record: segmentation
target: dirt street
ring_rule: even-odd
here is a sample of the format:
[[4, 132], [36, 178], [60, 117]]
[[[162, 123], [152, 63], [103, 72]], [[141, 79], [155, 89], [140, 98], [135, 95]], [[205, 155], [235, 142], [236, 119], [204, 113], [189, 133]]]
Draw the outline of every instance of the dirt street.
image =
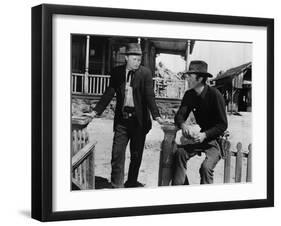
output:
[[[100, 118], [95, 118], [88, 126], [89, 135], [91, 140], [95, 140], [98, 141], [95, 152], [95, 173], [96, 175], [110, 180], [111, 164], [110, 166], [113, 131], [113, 120]], [[142, 164], [140, 170], [139, 181], [145, 184], [149, 187], [157, 187], [159, 162], [160, 150], [160, 146], [164, 136], [164, 134], [160, 126], [157, 122], [153, 121], [152, 129], [147, 135]], [[243, 151], [247, 151], [248, 144], [251, 143], [252, 137], [252, 124], [251, 113], [241, 113], [243, 116], [236, 116], [232, 115], [228, 117], [229, 124], [228, 129], [230, 133], [231, 149], [236, 150], [236, 144], [240, 141], [243, 145]], [[190, 184], [199, 184], [200, 181], [199, 172], [200, 165], [205, 157], [203, 153], [202, 156], [194, 156], [188, 163], [187, 173], [189, 178]], [[223, 173], [224, 161], [221, 160], [217, 165], [215, 169], [214, 183], [223, 183]], [[126, 154], [125, 175], [125, 179], [127, 175], [130, 156], [129, 149], [127, 148]], [[234, 172], [235, 163], [233, 158], [232, 165], [232, 172]], [[245, 170], [243, 170], [242, 180], [245, 180]], [[232, 180], [234, 180], [234, 174], [232, 174]], [[245, 160], [243, 165], [246, 164]]]

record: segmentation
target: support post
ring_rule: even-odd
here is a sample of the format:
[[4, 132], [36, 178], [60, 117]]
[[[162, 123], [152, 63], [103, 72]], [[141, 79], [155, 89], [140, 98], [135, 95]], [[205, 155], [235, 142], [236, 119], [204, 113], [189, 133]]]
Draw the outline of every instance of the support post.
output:
[[[186, 70], [187, 71], [189, 67], [189, 60], [190, 52], [191, 44], [191, 40], [187, 40], [186, 52], [185, 56], [186, 62], [185, 68]], [[188, 87], [188, 82], [185, 78], [184, 92], [188, 89], [189, 85]]]
[[236, 161], [235, 176], [235, 182], [241, 182], [242, 172], [242, 144], [239, 142], [237, 145], [237, 152]]
[[225, 153], [224, 170], [224, 183], [230, 183], [230, 178], [231, 162], [231, 157], [230, 146], [230, 142], [228, 141], [227, 140], [228, 144], [229, 145], [225, 145], [227, 146], [222, 148], [225, 148]]
[[251, 143], [248, 147], [248, 152], [249, 150], [248, 154], [247, 163], [247, 173], [246, 182], [252, 182], [252, 147]]
[[163, 131], [164, 131], [164, 138], [161, 145], [161, 150], [160, 154], [159, 167], [158, 182], [158, 186], [168, 186], [170, 183], [172, 179], [172, 173], [173, 157], [176, 146], [175, 141], [176, 134], [178, 130], [176, 126], [169, 124], [161, 126]]
[[144, 39], [144, 47], [143, 56], [143, 60], [144, 66], [145, 66], [151, 69], [150, 65], [149, 56], [150, 51], [149, 50], [149, 41], [148, 39]]
[[90, 44], [89, 46], [90, 42], [90, 37], [88, 34], [86, 37], [86, 56], [85, 69], [84, 84], [84, 93], [88, 93], [88, 85], [89, 69], [89, 52]]

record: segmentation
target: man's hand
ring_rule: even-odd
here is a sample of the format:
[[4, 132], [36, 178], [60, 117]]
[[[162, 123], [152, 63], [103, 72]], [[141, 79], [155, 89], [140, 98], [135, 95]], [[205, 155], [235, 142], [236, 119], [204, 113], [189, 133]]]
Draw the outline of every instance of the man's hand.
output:
[[206, 133], [205, 132], [201, 133], [202, 132], [198, 133], [198, 134], [194, 136], [194, 141], [197, 143], [202, 143], [206, 138]]
[[165, 121], [164, 120], [162, 117], [156, 117], [155, 120], [161, 125], [162, 123], [163, 125]]
[[192, 137], [190, 136], [189, 127], [186, 123], [182, 123], [181, 125], [182, 135], [187, 138], [188, 138]]
[[90, 112], [92, 113], [83, 113], [82, 116], [87, 116], [93, 118], [98, 114], [94, 111]]

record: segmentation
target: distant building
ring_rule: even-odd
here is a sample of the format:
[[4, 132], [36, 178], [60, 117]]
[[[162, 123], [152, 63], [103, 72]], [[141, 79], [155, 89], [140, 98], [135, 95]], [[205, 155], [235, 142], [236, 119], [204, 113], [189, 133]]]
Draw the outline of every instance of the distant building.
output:
[[236, 112], [243, 111], [252, 112], [252, 63], [250, 62], [230, 69], [225, 72], [222, 72], [217, 75], [217, 77], [211, 80], [211, 84], [220, 90], [224, 97], [226, 102], [228, 112]]

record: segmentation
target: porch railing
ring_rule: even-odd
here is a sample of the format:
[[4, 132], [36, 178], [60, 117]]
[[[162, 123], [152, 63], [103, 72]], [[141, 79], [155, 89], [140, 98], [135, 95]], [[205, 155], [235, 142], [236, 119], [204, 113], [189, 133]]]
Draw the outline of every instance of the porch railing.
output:
[[102, 95], [106, 89], [109, 85], [110, 77], [109, 75], [96, 75], [90, 74], [86, 76], [85, 75], [85, 74], [76, 73], [72, 73], [72, 93], [75, 94], [87, 94], [98, 95]]
[[[110, 77], [109, 75], [98, 75], [88, 74], [86, 77], [85, 74], [79, 73], [72, 73], [72, 94], [81, 94], [102, 95], [105, 91], [109, 85]], [[153, 85], [156, 98], [164, 98], [182, 99], [183, 96], [187, 88], [187, 83], [183, 80], [176, 80], [160, 78], [156, 77], [157, 78], [153, 78]]]

